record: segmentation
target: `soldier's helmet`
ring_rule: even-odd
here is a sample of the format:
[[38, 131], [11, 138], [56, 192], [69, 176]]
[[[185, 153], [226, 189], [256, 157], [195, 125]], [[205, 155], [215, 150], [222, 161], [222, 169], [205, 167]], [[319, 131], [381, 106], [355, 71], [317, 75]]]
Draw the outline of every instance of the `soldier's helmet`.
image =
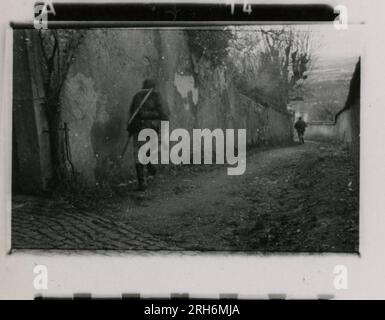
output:
[[155, 88], [156, 84], [154, 80], [152, 79], [147, 79], [143, 81], [143, 89], [151, 89]]

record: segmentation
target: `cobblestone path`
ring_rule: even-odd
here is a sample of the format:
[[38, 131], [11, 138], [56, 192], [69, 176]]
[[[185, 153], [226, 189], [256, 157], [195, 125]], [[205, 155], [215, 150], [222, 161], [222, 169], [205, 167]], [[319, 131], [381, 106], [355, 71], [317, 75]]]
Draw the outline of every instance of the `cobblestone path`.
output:
[[30, 197], [18, 196], [13, 202], [12, 229], [12, 240], [13, 248], [34, 249], [75, 249], [98, 250], [175, 250], [179, 248], [169, 244], [156, 237], [134, 229], [127, 221], [119, 221], [110, 217], [106, 218], [98, 214], [77, 209], [69, 204]]

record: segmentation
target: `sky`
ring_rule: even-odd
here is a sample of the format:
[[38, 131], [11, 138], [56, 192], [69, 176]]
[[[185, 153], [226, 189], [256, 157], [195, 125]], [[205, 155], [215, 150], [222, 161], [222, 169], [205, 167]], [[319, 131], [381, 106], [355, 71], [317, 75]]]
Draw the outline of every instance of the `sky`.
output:
[[364, 25], [350, 25], [348, 30], [336, 30], [333, 25], [318, 25], [314, 26], [308, 27], [312, 32], [314, 41], [317, 43], [317, 47], [316, 53], [319, 58], [349, 58], [361, 56], [363, 53], [363, 40], [362, 38]]
[[[355, 24], [350, 24], [347, 30], [337, 30], [331, 22], [326, 24], [315, 24], [293, 25], [293, 29], [297, 31], [311, 32], [315, 52], [314, 52], [318, 59], [332, 59], [357, 58], [363, 54], [363, 37], [365, 25]], [[269, 29], [276, 28], [281, 29], [283, 25], [266, 25], [261, 28]], [[262, 26], [247, 26], [246, 29], [250, 29], [259, 30]]]

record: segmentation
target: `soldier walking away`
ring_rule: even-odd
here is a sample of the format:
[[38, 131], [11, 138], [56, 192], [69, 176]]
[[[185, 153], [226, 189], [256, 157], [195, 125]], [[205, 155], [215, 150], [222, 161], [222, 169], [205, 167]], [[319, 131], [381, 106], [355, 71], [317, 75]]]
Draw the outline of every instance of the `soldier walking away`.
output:
[[141, 146], [147, 142], [143, 141], [139, 141], [138, 136], [140, 131], [147, 128], [155, 130], [158, 134], [158, 138], [160, 135], [160, 121], [168, 121], [168, 116], [162, 104], [160, 95], [156, 88], [155, 80], [150, 79], [146, 79], [143, 83], [142, 89], [137, 93], [135, 95], [132, 101], [129, 112], [130, 112], [130, 119], [127, 125], [127, 129], [129, 136], [133, 136], [134, 140], [134, 147], [133, 151], [138, 182], [138, 189], [142, 191], [146, 190], [147, 186], [145, 173], [143, 167], [147, 167], [149, 178], [153, 178], [156, 173], [156, 169], [154, 165], [150, 163], [145, 165], [139, 162], [138, 156], [138, 152]]
[[299, 117], [299, 118], [296, 122], [294, 126], [297, 132], [300, 144], [304, 144], [304, 135], [307, 125], [302, 119], [302, 117]]

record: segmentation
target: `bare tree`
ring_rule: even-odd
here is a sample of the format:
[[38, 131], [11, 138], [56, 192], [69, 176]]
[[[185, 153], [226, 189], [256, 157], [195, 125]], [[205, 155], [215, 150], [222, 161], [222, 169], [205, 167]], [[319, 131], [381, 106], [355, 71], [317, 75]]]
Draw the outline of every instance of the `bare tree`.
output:
[[318, 120], [326, 121], [330, 121], [330, 122], [334, 121], [334, 118], [339, 109], [339, 105], [334, 102], [335, 101], [329, 100], [325, 100], [327, 101], [318, 101], [316, 105], [315, 104], [316, 113], [315, 117], [316, 116]]
[[291, 99], [297, 98], [297, 90], [307, 77], [307, 71], [309, 71], [313, 60], [313, 43], [311, 33], [306, 30], [298, 30], [292, 27], [282, 27], [240, 28], [233, 30], [236, 35], [232, 45], [232, 56], [237, 62], [240, 71], [238, 75], [242, 80], [241, 87], [250, 86], [245, 91], [258, 100], [274, 100], [274, 104], [284, 109]]
[[300, 81], [307, 78], [306, 72], [309, 71], [312, 58], [311, 34], [308, 32], [296, 30], [290, 27], [285, 27], [278, 29], [260, 29], [266, 49], [262, 53], [264, 63], [272, 70], [272, 75], [278, 77], [278, 88], [281, 93], [282, 106], [286, 106], [290, 99], [294, 90]]
[[49, 128], [48, 128], [51, 152], [51, 158], [53, 170], [53, 184], [59, 183], [66, 173], [65, 163], [66, 159], [66, 154], [64, 145], [65, 139], [61, 133], [64, 128], [62, 122], [62, 116], [60, 100], [61, 92], [71, 65], [74, 61], [76, 52], [84, 37], [86, 31], [80, 30], [66, 30], [51, 29], [47, 30], [39, 30], [39, 42], [42, 58], [42, 67], [45, 95], [44, 109], [46, 113]]

